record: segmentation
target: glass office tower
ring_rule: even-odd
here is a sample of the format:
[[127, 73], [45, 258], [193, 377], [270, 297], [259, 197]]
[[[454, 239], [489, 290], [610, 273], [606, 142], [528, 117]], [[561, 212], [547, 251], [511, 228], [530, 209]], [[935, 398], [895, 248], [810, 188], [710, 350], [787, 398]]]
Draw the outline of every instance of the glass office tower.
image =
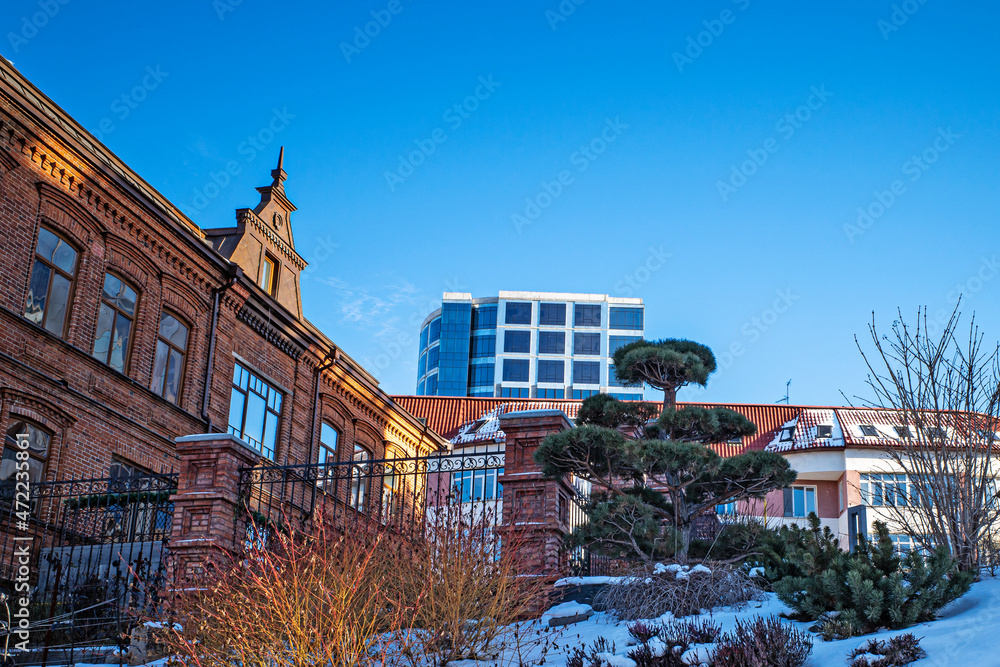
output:
[[644, 337], [644, 307], [641, 299], [611, 297], [607, 295], [501, 291], [497, 297], [475, 298], [466, 293], [444, 293], [441, 308], [427, 317], [421, 325], [419, 344], [417, 395], [513, 397], [534, 398], [584, 398], [598, 392], [608, 393], [625, 400], [642, 399], [641, 389], [622, 387], [616, 380], [610, 359], [617, 347]]

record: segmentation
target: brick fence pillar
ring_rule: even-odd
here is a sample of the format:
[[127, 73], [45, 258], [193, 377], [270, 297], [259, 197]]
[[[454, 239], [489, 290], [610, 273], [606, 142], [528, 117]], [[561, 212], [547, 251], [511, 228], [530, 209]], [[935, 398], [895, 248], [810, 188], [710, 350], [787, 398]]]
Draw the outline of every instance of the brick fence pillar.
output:
[[518, 537], [514, 541], [523, 552], [533, 574], [558, 577], [565, 574], [566, 557], [563, 548], [563, 541], [569, 530], [569, 505], [575, 492], [565, 479], [549, 479], [542, 476], [541, 467], [534, 459], [534, 452], [547, 435], [571, 428], [572, 424], [562, 410], [532, 410], [506, 413], [500, 417], [500, 428], [506, 435], [504, 473], [500, 478], [503, 488], [503, 532], [517, 531]]
[[231, 434], [204, 434], [179, 437], [175, 440], [180, 466], [177, 492], [170, 498], [175, 506], [169, 547], [173, 560], [173, 576], [183, 581], [196, 581], [207, 563], [233, 548], [235, 538], [240, 468], [256, 466], [261, 456]]

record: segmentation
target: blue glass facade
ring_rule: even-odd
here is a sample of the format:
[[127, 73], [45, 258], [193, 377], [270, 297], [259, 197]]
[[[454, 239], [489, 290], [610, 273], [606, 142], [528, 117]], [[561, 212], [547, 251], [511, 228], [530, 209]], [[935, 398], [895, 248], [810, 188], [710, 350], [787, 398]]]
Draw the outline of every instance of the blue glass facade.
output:
[[[617, 298], [607, 296], [527, 292], [500, 292], [499, 296], [475, 299], [465, 294], [446, 294], [441, 309], [426, 318], [419, 333], [417, 391], [419, 395], [463, 396], [505, 396], [530, 398], [583, 397], [599, 392], [623, 391], [615, 376], [610, 356], [623, 345], [643, 336], [644, 309], [641, 300]], [[631, 399], [641, 396], [641, 390], [632, 388], [633, 393], [616, 394]]]
[[[472, 308], [470, 303], [443, 303], [440, 321], [440, 343], [439, 348], [440, 368], [438, 376], [438, 396], [466, 396], [468, 388], [468, 377], [470, 346], [471, 314]], [[431, 331], [433, 334], [433, 321]]]

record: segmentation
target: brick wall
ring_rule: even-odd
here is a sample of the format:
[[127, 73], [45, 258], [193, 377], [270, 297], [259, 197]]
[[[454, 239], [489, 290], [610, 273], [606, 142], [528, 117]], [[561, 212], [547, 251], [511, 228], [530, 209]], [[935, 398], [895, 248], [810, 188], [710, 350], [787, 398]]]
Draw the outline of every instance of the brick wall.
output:
[[[152, 189], [4, 62], [0, 62], [0, 247], [0, 425], [5, 431], [14, 419], [28, 419], [52, 434], [45, 479], [104, 476], [114, 459], [156, 472], [177, 470], [179, 462], [173, 440], [179, 436], [227, 430], [234, 363], [236, 359], [284, 391], [275, 458], [280, 463], [315, 462], [320, 419], [339, 429], [339, 457], [350, 460], [355, 443], [363, 443], [377, 459], [389, 448], [401, 454], [426, 453], [447, 443], [399, 408], [378, 387], [375, 380], [296, 312], [272, 300], [234, 265], [213, 250], [199, 227]], [[65, 336], [56, 336], [24, 319], [24, 306], [39, 229], [43, 225], [68, 241], [79, 254]], [[105, 272], [114, 272], [139, 292], [128, 365], [124, 374], [91, 357]], [[175, 406], [150, 390], [160, 315], [166, 309], [184, 321], [190, 331], [180, 397]]]

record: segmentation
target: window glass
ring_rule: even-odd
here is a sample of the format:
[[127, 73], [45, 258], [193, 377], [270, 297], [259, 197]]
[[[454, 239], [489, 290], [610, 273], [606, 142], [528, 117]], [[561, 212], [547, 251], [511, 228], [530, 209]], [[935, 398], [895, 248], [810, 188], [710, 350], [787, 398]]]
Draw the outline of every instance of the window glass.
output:
[[441, 329], [441, 318], [436, 318], [438, 319], [433, 320], [429, 326], [429, 338], [428, 343], [434, 342], [440, 339]]
[[471, 326], [472, 330], [485, 329], [495, 329], [497, 322], [497, 305], [491, 305], [489, 306], [474, 306], [472, 310], [472, 315]]
[[500, 397], [517, 398], [530, 398], [530, 389], [526, 387], [502, 387], [500, 393]]
[[561, 360], [539, 360], [538, 363], [536, 382], [555, 383], [560, 383], [564, 382], [564, 362]]
[[527, 359], [505, 359], [503, 362], [503, 381], [508, 382], [529, 382], [529, 363]]
[[0, 463], [0, 482], [15, 482], [18, 466], [17, 453], [21, 451], [28, 451], [27, 469], [29, 485], [43, 482], [45, 466], [47, 459], [51, 437], [49, 433], [33, 423], [22, 420], [15, 420], [8, 429], [6, 434], [2, 459]]
[[264, 456], [273, 461], [275, 455], [278, 423], [281, 409], [282, 393], [236, 361], [237, 369], [234, 373], [234, 382], [232, 386], [229, 422], [229, 432], [245, 442]]
[[495, 366], [491, 363], [489, 364], [474, 364], [470, 366], [469, 373], [469, 383], [470, 387], [491, 387], [494, 383]]
[[639, 330], [643, 329], [643, 309], [639, 308], [609, 307], [609, 328], [614, 329], [628, 329]]
[[367, 484], [370, 473], [370, 467], [367, 463], [371, 458], [370, 451], [359, 445], [355, 445], [353, 454], [351, 484], [349, 503], [352, 508], [359, 511], [363, 511], [365, 506]]
[[537, 398], [544, 399], [563, 399], [565, 390], [564, 389], [560, 389], [538, 388], [537, 393]]
[[503, 487], [498, 480], [505, 470], [504, 469], [469, 470], [452, 473], [452, 492], [455, 499], [462, 503], [479, 502], [486, 500], [493, 500], [502, 499]]
[[40, 230], [25, 303], [24, 316], [29, 320], [58, 336], [64, 337], [71, 291], [77, 265], [77, 252], [64, 239], [44, 228]]
[[131, 336], [136, 309], [137, 292], [115, 275], [109, 273], [105, 275], [102, 291], [102, 296], [92, 356], [122, 373], [126, 373], [130, 350]]
[[601, 305], [597, 304], [576, 304], [574, 311], [574, 326], [579, 327], [601, 327]]
[[609, 356], [614, 354], [619, 348], [627, 344], [640, 340], [642, 338], [638, 336], [621, 336], [609, 335], [609, 348], [608, 352]]
[[626, 393], [617, 393], [609, 392], [608, 395], [621, 401], [641, 401], [643, 398], [642, 394]]
[[565, 326], [566, 322], [566, 304], [562, 303], [540, 303], [539, 324], [551, 326]]
[[816, 488], [809, 486], [795, 486], [785, 490], [785, 516], [798, 517], [805, 517], [816, 511]]
[[473, 358], [495, 357], [496, 339], [495, 335], [480, 335], [472, 337], [470, 349], [470, 357]]
[[504, 333], [504, 353], [530, 353], [530, 331], [511, 331], [509, 330]]
[[506, 305], [505, 324], [531, 324], [531, 302], [507, 302]]
[[573, 361], [573, 384], [600, 384], [600, 362], [595, 362]]
[[573, 336], [574, 342], [574, 347], [573, 351], [574, 355], [600, 355], [600, 351], [601, 333], [596, 333], [574, 332]]
[[178, 402], [186, 354], [186, 348], [188, 340], [188, 328], [179, 320], [168, 312], [162, 312], [161, 316], [151, 385], [153, 391], [174, 404]]
[[540, 331], [538, 335], [538, 354], [565, 354], [565, 333], [562, 331]]

